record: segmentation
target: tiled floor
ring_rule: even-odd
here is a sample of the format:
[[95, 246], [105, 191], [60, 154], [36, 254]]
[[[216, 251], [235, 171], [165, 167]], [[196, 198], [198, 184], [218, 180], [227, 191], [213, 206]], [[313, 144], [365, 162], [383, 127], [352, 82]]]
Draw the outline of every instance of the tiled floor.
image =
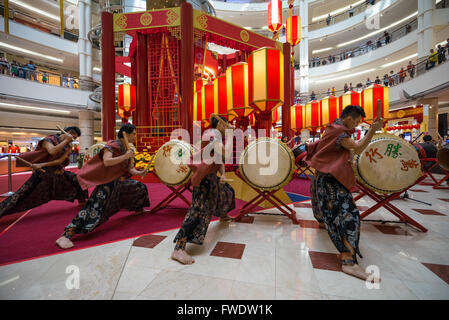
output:
[[[409, 192], [410, 198], [431, 202], [432, 207], [410, 200], [394, 200], [393, 204], [429, 230], [426, 234], [411, 226], [400, 223], [364, 221], [361, 227], [360, 250], [364, 258], [358, 260], [361, 266], [371, 272], [377, 272], [382, 279], [378, 287], [368, 286], [365, 282], [342, 273], [337, 256], [338, 252], [330, 240], [326, 230], [319, 227], [313, 216], [310, 201], [291, 206], [296, 212], [300, 225], [294, 225], [286, 216], [252, 214], [238, 222], [211, 222], [203, 246], [188, 244], [187, 250], [195, 259], [194, 265], [184, 266], [169, 258], [174, 247], [173, 238], [178, 230], [172, 230], [142, 237], [0, 267], [0, 299], [229, 299], [233, 300], [250, 299], [334, 299], [449, 299], [449, 190], [434, 190], [429, 186], [418, 186], [423, 192]], [[397, 221], [386, 209], [380, 209], [368, 216], [370, 220]], [[357, 202], [362, 212], [374, 204], [372, 200], [366, 197]], [[277, 209], [268, 209], [264, 212], [277, 213]]]

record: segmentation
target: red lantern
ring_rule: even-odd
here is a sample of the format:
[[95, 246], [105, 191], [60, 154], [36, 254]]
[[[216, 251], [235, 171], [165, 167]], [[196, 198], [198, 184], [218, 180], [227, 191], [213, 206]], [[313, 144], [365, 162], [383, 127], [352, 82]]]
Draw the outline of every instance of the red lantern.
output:
[[318, 101], [314, 100], [309, 102], [305, 105], [305, 128], [310, 129], [311, 129], [315, 132], [320, 126], [320, 104]]
[[286, 24], [286, 39], [289, 44], [293, 47], [299, 44], [301, 39], [301, 20], [299, 16], [291, 16], [287, 19]]
[[209, 124], [211, 114], [214, 113], [214, 85], [213, 83], [209, 83], [207, 84], [202, 86], [201, 90], [202, 108], [202, 119], [204, 122], [207, 127]]
[[194, 81], [194, 91], [193, 120], [196, 121], [202, 121], [203, 119], [203, 113], [201, 89], [207, 82], [203, 80], [196, 80], [198, 81]]
[[227, 116], [227, 105], [226, 76], [218, 76], [214, 81], [214, 112], [222, 116], [228, 117]]
[[334, 96], [330, 96], [323, 98], [320, 102], [320, 122], [323, 127], [329, 123], [332, 123], [335, 119], [339, 117], [341, 111], [339, 103], [339, 99]]
[[246, 119], [254, 110], [249, 106], [248, 101], [248, 64], [244, 62], [239, 62], [227, 68], [226, 73], [227, 108], [230, 119], [229, 117], [230, 122], [231, 121], [236, 118], [242, 118]]
[[271, 0], [268, 5], [268, 29], [272, 32], [278, 32], [282, 27], [282, 1], [280, 0]]
[[349, 91], [345, 93], [338, 98], [339, 100], [340, 111], [342, 111], [346, 106], [351, 105], [357, 105], [361, 106], [361, 94], [355, 91]]
[[264, 47], [254, 51], [252, 51], [248, 59], [248, 76], [249, 98], [249, 106], [253, 108], [258, 114], [259, 126], [266, 129], [267, 137], [271, 128], [271, 112], [280, 106], [284, 103], [284, 58], [283, 54], [280, 50], [273, 48], [268, 48]]
[[136, 109], [136, 99], [135, 86], [130, 84], [124, 83], [126, 84], [120, 84], [118, 87], [117, 110], [117, 115], [126, 123], [128, 118], [130, 117], [132, 112]]
[[280, 108], [278, 108], [272, 111], [272, 120], [273, 126], [275, 126], [277, 122], [281, 121], [281, 111], [282, 109]]
[[377, 100], [381, 100], [381, 117], [384, 118], [388, 115], [389, 109], [389, 91], [388, 87], [376, 84], [374, 84], [362, 91], [362, 105], [361, 105], [365, 112], [366, 116], [363, 120], [369, 122], [376, 118], [377, 104]]
[[291, 107], [291, 129], [295, 131], [295, 132], [299, 132], [306, 126], [304, 125], [305, 119], [305, 107], [299, 104], [297, 104]]

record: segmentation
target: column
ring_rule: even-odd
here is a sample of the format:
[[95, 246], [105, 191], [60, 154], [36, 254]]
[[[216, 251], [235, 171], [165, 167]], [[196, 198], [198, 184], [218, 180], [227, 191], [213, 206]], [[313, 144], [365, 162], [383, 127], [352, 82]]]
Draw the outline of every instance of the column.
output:
[[309, 50], [308, 39], [308, 0], [299, 0], [299, 9], [301, 20], [301, 41], [299, 45], [300, 54], [300, 58], [299, 85], [300, 83], [299, 90], [301, 95], [309, 93], [309, 58], [308, 54]]
[[[438, 118], [439, 102], [438, 97], [431, 97], [433, 98], [428, 98], [420, 100], [420, 103], [424, 105], [424, 106], [428, 105], [428, 124], [427, 128], [428, 134], [432, 136], [434, 140], [438, 140]], [[426, 114], [423, 115], [426, 116]]]
[[113, 33], [113, 15], [108, 12], [102, 12], [101, 17], [101, 26], [102, 30], [101, 37], [102, 81], [102, 137], [103, 141], [113, 140], [115, 137], [114, 131], [115, 121], [115, 53]]
[[291, 125], [291, 116], [290, 109], [293, 104], [294, 96], [294, 87], [292, 87], [292, 83], [294, 83], [292, 80], [293, 74], [292, 76], [291, 55], [291, 46], [288, 42], [283, 44], [284, 62], [284, 103], [281, 110], [282, 114], [282, 135], [290, 138], [293, 136], [290, 129]]
[[418, 0], [418, 56], [417, 63], [425, 60], [430, 53], [430, 49], [434, 49], [435, 41], [435, 34], [434, 34], [432, 18], [435, 7], [435, 0]]
[[91, 28], [91, 0], [79, 0], [78, 4], [79, 12], [79, 31], [78, 48], [80, 67], [80, 71], [79, 84], [81, 90], [94, 91], [95, 85], [92, 79], [92, 45], [88, 39], [87, 35]]
[[194, 38], [193, 33], [193, 9], [191, 4], [187, 3], [182, 3], [181, 8], [181, 31], [182, 35], [181, 42], [181, 85], [180, 84], [182, 98], [180, 114], [181, 125], [183, 129], [188, 130], [191, 137], [193, 136], [193, 91], [194, 69], [194, 49], [193, 42]]
[[93, 145], [94, 141], [94, 112], [89, 110], [84, 110], [78, 112], [79, 127], [82, 133], [79, 139], [79, 148], [80, 152], [84, 152], [86, 148], [88, 148]]
[[7, 34], [9, 34], [9, 0], [4, 0], [4, 32]]

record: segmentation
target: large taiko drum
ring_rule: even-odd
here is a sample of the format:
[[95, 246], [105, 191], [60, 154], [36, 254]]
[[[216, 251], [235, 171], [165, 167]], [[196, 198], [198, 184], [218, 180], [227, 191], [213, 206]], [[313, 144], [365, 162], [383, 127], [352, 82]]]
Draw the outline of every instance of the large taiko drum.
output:
[[[295, 163], [297, 160], [297, 164], [301, 166], [305, 165], [305, 162], [302, 160], [307, 153], [306, 144], [304, 143], [302, 144], [300, 144], [293, 147], [292, 149], [293, 155], [294, 153]], [[299, 157], [301, 158], [299, 160], [298, 157]], [[301, 157], [299, 156], [303, 156]]]
[[449, 171], [449, 147], [447, 144], [446, 146], [438, 150], [437, 157], [439, 165], [439, 166], [447, 171]]
[[154, 159], [154, 172], [163, 183], [169, 186], [179, 186], [184, 184], [190, 179], [192, 172], [190, 168], [186, 164], [191, 157], [193, 153], [191, 145], [181, 140], [174, 139], [167, 142], [158, 149]]
[[392, 134], [383, 133], [375, 135], [370, 143], [362, 153], [355, 156], [355, 162], [354, 171], [357, 181], [368, 188], [376, 192], [384, 194], [389, 194], [401, 191], [414, 184], [422, 174], [420, 161], [417, 153], [414, 147], [406, 141]]
[[239, 165], [240, 172], [246, 182], [250, 185], [261, 190], [269, 191], [281, 188], [290, 182], [295, 168], [294, 162], [295, 160], [293, 153], [287, 145], [272, 138], [260, 138], [249, 143], [240, 156]]

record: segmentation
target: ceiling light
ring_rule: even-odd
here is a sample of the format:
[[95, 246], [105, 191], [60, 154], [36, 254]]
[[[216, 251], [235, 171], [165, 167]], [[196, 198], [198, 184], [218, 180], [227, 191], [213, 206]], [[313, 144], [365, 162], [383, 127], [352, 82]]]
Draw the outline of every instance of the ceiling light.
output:
[[0, 47], [8, 48], [9, 49], [14, 50], [39, 57], [54, 61], [62, 64], [63, 63], [63, 59], [58, 58], [39, 53], [29, 50], [19, 47], [11, 45], [6, 43], [0, 42]]
[[12, 108], [16, 108], [16, 111], [22, 110], [24, 111], [28, 110], [33, 111], [44, 111], [57, 113], [66, 114], [70, 114], [70, 111], [68, 110], [53, 109], [47, 108], [38, 107], [21, 105], [0, 102], [0, 107]]
[[323, 52], [328, 51], [332, 49], [333, 49], [333, 47], [330, 47], [326, 48], [315, 50], [312, 51], [312, 54]]
[[416, 53], [411, 55], [400, 59], [383, 65], [380, 67], [383, 68], [389, 67], [391, 66], [401, 62], [406, 61], [418, 56], [418, 54]]
[[384, 31], [404, 22], [409, 19], [417, 15], [419, 13], [417, 12], [414, 13], [401, 20], [397, 21], [394, 23], [386, 27], [379, 29], [364, 36], [357, 39], [351, 40], [347, 42], [337, 45], [337, 48], [345, 46], [372, 36], [379, 33]]
[[44, 16], [48, 17], [56, 21], [60, 21], [60, 17], [47, 12], [39, 9], [30, 5], [17, 0], [9, 0], [9, 2], [10, 2], [21, 7], [37, 13]]

